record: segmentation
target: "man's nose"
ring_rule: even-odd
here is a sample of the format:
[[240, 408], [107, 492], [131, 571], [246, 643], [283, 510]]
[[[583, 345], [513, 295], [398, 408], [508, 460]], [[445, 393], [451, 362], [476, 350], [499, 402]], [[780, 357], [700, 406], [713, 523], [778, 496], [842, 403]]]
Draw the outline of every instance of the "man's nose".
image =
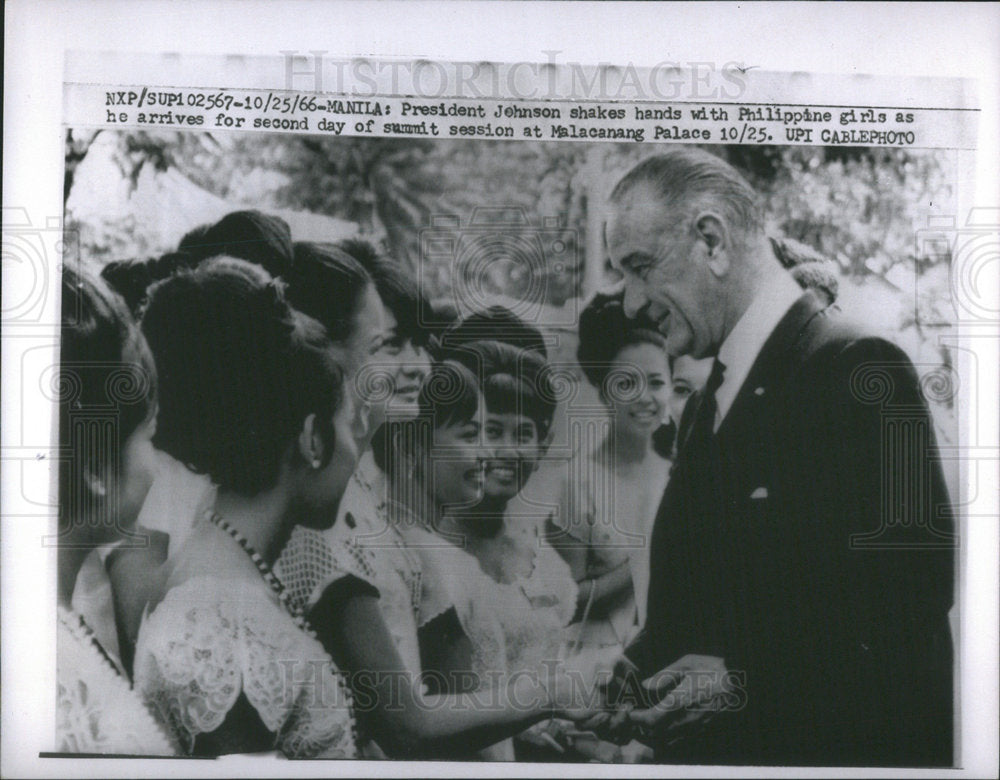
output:
[[637, 282], [627, 281], [625, 285], [625, 290], [623, 302], [623, 307], [625, 315], [630, 319], [635, 319], [639, 313], [646, 305], [648, 301], [642, 290], [641, 284]]

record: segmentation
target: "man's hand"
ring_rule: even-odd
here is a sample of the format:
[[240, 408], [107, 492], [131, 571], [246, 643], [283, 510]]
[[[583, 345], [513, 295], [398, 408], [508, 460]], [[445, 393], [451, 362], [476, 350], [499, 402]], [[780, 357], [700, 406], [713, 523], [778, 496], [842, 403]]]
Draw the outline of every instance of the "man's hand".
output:
[[663, 669], [643, 682], [642, 686], [653, 694], [656, 703], [644, 709], [635, 709], [628, 713], [628, 720], [644, 731], [666, 723], [666, 733], [679, 736], [690, 726], [707, 723], [714, 715], [730, 706], [734, 689], [732, 675], [726, 667], [723, 659], [714, 656], [686, 655]]

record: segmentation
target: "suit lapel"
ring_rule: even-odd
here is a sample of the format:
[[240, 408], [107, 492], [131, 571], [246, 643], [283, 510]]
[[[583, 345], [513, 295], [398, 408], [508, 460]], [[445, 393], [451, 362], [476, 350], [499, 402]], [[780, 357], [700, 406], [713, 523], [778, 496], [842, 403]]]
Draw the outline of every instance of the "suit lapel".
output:
[[[768, 401], [783, 380], [800, 361], [792, 354], [804, 330], [815, 317], [824, 311], [825, 307], [813, 292], [807, 290], [792, 306], [769, 336], [715, 436], [716, 443], [747, 436], [746, 427], [761, 421], [762, 404]], [[693, 456], [691, 450], [691, 430], [703, 401], [704, 393], [698, 392], [689, 401], [684, 410], [678, 430], [678, 454], [670, 473], [679, 476], [682, 464]], [[657, 515], [671, 512], [670, 507], [680, 499], [670, 497], [681, 489], [679, 481], [672, 475]], [[755, 439], [751, 432], [750, 439]]]
[[806, 291], [792, 306], [767, 339], [717, 432], [718, 437], [728, 434], [735, 422], [744, 418], [748, 409], [764, 399], [772, 386], [780, 382], [794, 368], [796, 361], [789, 358], [803, 331], [816, 316], [826, 308], [812, 291]]

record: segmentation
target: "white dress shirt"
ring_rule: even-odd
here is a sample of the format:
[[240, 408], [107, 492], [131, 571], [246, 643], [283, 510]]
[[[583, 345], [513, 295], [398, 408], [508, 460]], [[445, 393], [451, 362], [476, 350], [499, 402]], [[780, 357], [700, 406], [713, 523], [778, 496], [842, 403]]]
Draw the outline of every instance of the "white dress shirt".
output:
[[779, 323], [798, 299], [803, 295], [803, 290], [788, 273], [781, 271], [766, 282], [723, 343], [717, 356], [725, 367], [724, 380], [716, 392], [717, 409], [714, 430], [718, 429], [732, 405], [765, 343]]

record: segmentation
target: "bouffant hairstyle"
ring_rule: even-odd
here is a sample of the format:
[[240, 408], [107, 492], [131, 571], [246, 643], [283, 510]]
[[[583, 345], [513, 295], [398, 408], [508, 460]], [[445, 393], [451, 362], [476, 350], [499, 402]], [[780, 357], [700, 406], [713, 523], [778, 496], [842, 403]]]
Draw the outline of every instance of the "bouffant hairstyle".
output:
[[292, 306], [323, 324], [332, 340], [338, 343], [344, 342], [351, 337], [354, 318], [361, 305], [363, 294], [372, 282], [371, 277], [355, 258], [331, 245], [297, 241], [294, 245], [294, 263], [283, 279], [287, 282], [287, 297]]
[[[61, 514], [71, 518], [87, 498], [82, 475], [84, 467], [102, 476], [115, 465], [118, 449], [133, 432], [156, 411], [157, 373], [151, 352], [122, 299], [89, 269], [78, 273], [68, 269], [63, 272], [61, 283], [62, 306], [60, 368], [56, 385], [59, 414], [59, 448], [72, 455], [59, 460], [59, 483]], [[106, 438], [109, 432], [100, 422], [112, 423], [111, 442]], [[97, 456], [103, 456], [106, 462], [93, 462]]]
[[455, 322], [444, 330], [440, 337], [439, 354], [446, 355], [449, 349], [476, 341], [490, 340], [503, 342], [520, 348], [534, 351], [544, 359], [548, 357], [545, 339], [539, 329], [527, 323], [508, 308], [495, 304], [482, 311], [475, 312]]
[[374, 459], [378, 467], [388, 474], [394, 474], [402, 456], [411, 456], [420, 449], [426, 452], [433, 440], [433, 430], [444, 426], [468, 422], [474, 417], [478, 409], [481, 390], [475, 374], [459, 361], [447, 359], [433, 364], [418, 393], [418, 416], [414, 419], [386, 421], [383, 436], [376, 437], [372, 443]]
[[555, 394], [547, 361], [537, 351], [517, 347], [501, 341], [484, 340], [467, 343], [449, 350], [446, 356], [468, 367], [478, 378], [488, 411], [500, 414], [519, 414], [527, 417], [535, 423], [540, 438], [544, 438], [551, 426], [556, 406]]
[[213, 224], [204, 224], [191, 229], [181, 240], [177, 250], [155, 258], [111, 261], [102, 269], [101, 276], [123, 297], [131, 312], [137, 316], [145, 304], [148, 287], [186, 268], [190, 268], [211, 257], [226, 256], [244, 259], [267, 270], [272, 276], [285, 276], [293, 263], [293, 248], [289, 227], [282, 219], [253, 210], [231, 212]]
[[154, 283], [170, 276], [182, 268], [190, 268], [198, 262], [195, 257], [183, 252], [171, 252], [155, 258], [111, 261], [102, 268], [101, 276], [115, 292], [123, 298], [133, 316], [138, 316], [146, 301], [147, 290]]
[[213, 224], [199, 226], [190, 231], [182, 238], [178, 250], [195, 258], [196, 262], [222, 255], [243, 259], [262, 267], [275, 277], [284, 276], [293, 262], [293, 247], [289, 225], [281, 218], [254, 210], [243, 210], [229, 213]]
[[362, 239], [347, 239], [336, 243], [336, 247], [353, 257], [369, 274], [384, 305], [391, 311], [397, 322], [397, 332], [420, 347], [427, 347], [431, 333], [422, 325], [432, 313], [430, 304], [421, 291], [415, 279], [400, 263], [379, 253], [374, 245]]
[[313, 414], [327, 443], [327, 459], [334, 448], [333, 417], [343, 401], [343, 373], [326, 332], [318, 322], [290, 308], [281, 285], [261, 268], [234, 258], [222, 257], [206, 261], [193, 270], [184, 271], [152, 287], [142, 326], [161, 372], [160, 411], [154, 444], [197, 472], [209, 475], [219, 486], [251, 497], [275, 485], [284, 459], [308, 415]]
[[625, 347], [638, 344], [651, 344], [661, 349], [665, 348], [664, 337], [646, 322], [631, 320], [625, 314], [622, 294], [597, 293], [585, 307], [580, 316], [577, 358], [581, 368], [588, 381], [604, 395], [612, 363]]

